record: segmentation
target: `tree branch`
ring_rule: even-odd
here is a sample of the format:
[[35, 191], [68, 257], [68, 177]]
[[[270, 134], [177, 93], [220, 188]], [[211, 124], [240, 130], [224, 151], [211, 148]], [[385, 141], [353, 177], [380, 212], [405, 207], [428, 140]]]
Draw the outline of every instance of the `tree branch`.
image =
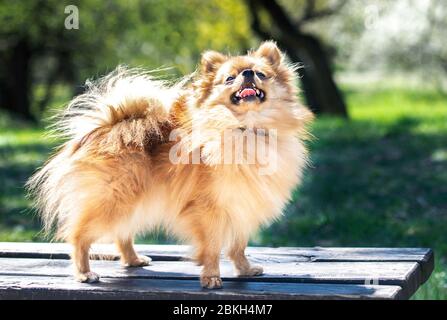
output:
[[299, 32], [294, 22], [290, 19], [288, 15], [280, 5], [276, 1], [272, 0], [249, 0], [248, 2], [256, 9], [261, 7], [267, 11], [281, 30], [288, 30], [291, 32]]
[[299, 26], [309, 21], [328, 16], [332, 15], [338, 12], [347, 3], [347, 0], [341, 0], [331, 7], [317, 11], [315, 9], [315, 0], [307, 0], [306, 5], [304, 12], [304, 15], [298, 20], [296, 24]]
[[283, 30], [292, 30], [296, 33], [301, 33], [300, 30], [302, 25], [310, 21], [335, 14], [345, 6], [348, 0], [341, 0], [331, 7], [325, 9], [319, 10], [315, 10], [315, 0], [306, 0], [303, 16], [297, 21], [293, 21], [281, 5], [277, 1], [273, 0], [248, 0], [249, 7], [251, 7], [255, 11], [261, 7], [265, 9], [272, 16], [274, 21], [277, 23], [279, 28]]
[[247, 4], [250, 10], [252, 18], [251, 26], [252, 28], [258, 36], [265, 40], [271, 39], [272, 38], [271, 34], [264, 30], [261, 24], [259, 17], [259, 10], [258, 1], [254, 0], [247, 0]]
[[306, 4], [305, 6], [304, 13], [303, 17], [306, 17], [312, 15], [312, 14], [315, 10], [315, 1], [313, 0], [306, 0]]

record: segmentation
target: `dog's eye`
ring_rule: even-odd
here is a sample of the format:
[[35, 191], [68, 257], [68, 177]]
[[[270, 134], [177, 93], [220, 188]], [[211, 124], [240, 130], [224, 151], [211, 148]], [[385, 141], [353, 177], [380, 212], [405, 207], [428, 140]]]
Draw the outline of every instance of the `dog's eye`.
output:
[[256, 74], [258, 77], [258, 78], [262, 80], [266, 78], [265, 74], [264, 74], [261, 72], [256, 72]]
[[235, 78], [231, 76], [229, 76], [225, 81], [226, 84], [229, 84], [233, 82]]

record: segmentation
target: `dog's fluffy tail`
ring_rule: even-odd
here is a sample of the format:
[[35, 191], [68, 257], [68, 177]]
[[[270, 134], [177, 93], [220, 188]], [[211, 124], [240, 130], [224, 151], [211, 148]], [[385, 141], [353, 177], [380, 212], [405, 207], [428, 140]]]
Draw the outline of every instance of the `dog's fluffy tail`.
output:
[[122, 150], [125, 146], [144, 149], [151, 139], [159, 141], [166, 127], [170, 127], [169, 110], [179, 91], [179, 86], [168, 86], [162, 81], [156, 80], [147, 72], [136, 69], [130, 69], [120, 66], [110, 74], [96, 81], [86, 83], [86, 92], [74, 98], [60, 114], [56, 116], [56, 121], [51, 127], [54, 134], [67, 140], [46, 164], [29, 179], [26, 186], [30, 194], [35, 200], [35, 206], [40, 213], [47, 233], [57, 224], [59, 231], [61, 226], [66, 227], [69, 216], [76, 210], [75, 206], [79, 205], [78, 201], [72, 198], [74, 181], [76, 174], [73, 163], [78, 149], [90, 139], [95, 139], [94, 132], [105, 131], [103, 144], [110, 152]]
[[57, 120], [51, 128], [57, 135], [77, 141], [81, 141], [90, 133], [101, 127], [110, 127], [126, 120], [143, 120], [147, 121], [146, 128], [154, 133], [160, 133], [160, 124], [164, 123], [169, 121], [169, 110], [178, 90], [178, 86], [169, 86], [163, 81], [154, 79], [149, 72], [138, 69], [130, 69], [120, 66], [108, 75], [96, 81], [86, 81], [86, 92], [74, 98], [63, 112], [57, 116]]

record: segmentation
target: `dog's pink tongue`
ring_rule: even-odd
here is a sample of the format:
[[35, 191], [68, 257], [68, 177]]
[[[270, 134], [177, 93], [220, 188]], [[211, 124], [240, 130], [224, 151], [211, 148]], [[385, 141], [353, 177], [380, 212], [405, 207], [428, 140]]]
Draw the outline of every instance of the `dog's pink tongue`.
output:
[[254, 89], [249, 88], [245, 88], [240, 94], [241, 98], [246, 98], [244, 97], [256, 95], [256, 93]]

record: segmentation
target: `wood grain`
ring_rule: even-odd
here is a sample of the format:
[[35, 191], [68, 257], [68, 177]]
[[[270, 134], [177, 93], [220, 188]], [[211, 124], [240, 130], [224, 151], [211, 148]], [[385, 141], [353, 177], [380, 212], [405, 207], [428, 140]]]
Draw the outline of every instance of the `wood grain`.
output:
[[405, 299], [399, 286], [373, 286], [338, 284], [267, 283], [226, 281], [223, 289], [210, 291], [199, 287], [197, 281], [187, 280], [131, 279], [115, 278], [108, 278], [97, 284], [83, 284], [57, 277], [4, 276], [0, 278], [0, 299], [126, 299], [178, 299], [182, 300], [197, 299], [263, 300], [268, 299], [278, 300], [291, 299], [349, 299], [353, 300], [364, 299]]
[[[418, 289], [420, 281], [420, 271], [416, 262], [408, 262], [389, 263], [383, 262], [361, 262], [283, 263], [274, 263], [268, 262], [262, 263], [265, 271], [263, 276], [252, 278], [235, 278], [231, 264], [224, 260], [221, 264], [221, 271], [224, 281], [230, 280], [235, 281], [266, 282], [319, 283], [358, 284], [398, 285], [402, 288], [403, 294], [409, 297]], [[118, 262], [106, 261], [92, 261], [92, 270], [107, 278], [171, 279], [176, 280], [198, 280], [201, 268], [188, 261], [156, 261], [150, 266], [142, 268], [122, 268]], [[71, 261], [65, 260], [31, 259], [22, 259], [0, 258], [0, 275], [32, 276], [71, 277], [72, 273]]]
[[[387, 299], [395, 298], [408, 299], [429, 277], [434, 267], [434, 255], [431, 249], [416, 248], [279, 248], [251, 247], [245, 250], [250, 260], [263, 265], [266, 273], [262, 276], [254, 278], [237, 278], [233, 276], [231, 264], [224, 256], [221, 265], [224, 281], [232, 284], [239, 283], [250, 285], [257, 285], [257, 291], [265, 284], [264, 296], [270, 295], [267, 290], [277, 287], [271, 285], [298, 285], [304, 291], [296, 296], [287, 294], [288, 298], [309, 297], [309, 293], [302, 293], [315, 285], [338, 286], [339, 291], [343, 288], [361, 290], [360, 299], [368, 296], [363, 289], [369, 285], [380, 287], [396, 287], [400, 289], [387, 296], [381, 291], [380, 295]], [[94, 245], [92, 252], [92, 258], [101, 260], [92, 261], [92, 269], [100, 274], [103, 282], [129, 281], [134, 284], [139, 281], [156, 281], [159, 286], [165, 281], [176, 281], [180, 284], [190, 280], [199, 288], [197, 280], [201, 269], [189, 260], [190, 247], [174, 245], [137, 245], [136, 249], [140, 253], [151, 257], [154, 261], [152, 266], [138, 269], [125, 269], [116, 261], [119, 257], [112, 245]], [[61, 289], [60, 294], [66, 297], [73, 282], [71, 264], [68, 260], [71, 249], [70, 245], [59, 243], [0, 243], [0, 280], [6, 277], [11, 281], [15, 277], [19, 280], [23, 278], [31, 279], [38, 278], [58, 279], [58, 284], [66, 283], [68, 292]], [[111, 297], [109, 293], [98, 293], [98, 297]], [[94, 296], [96, 291], [84, 291], [87, 296]], [[123, 296], [132, 296], [131, 292], [126, 291]], [[341, 291], [335, 294], [336, 298], [342, 296]], [[272, 292], [270, 298], [275, 298], [276, 293]], [[258, 297], [259, 292], [251, 292]], [[6, 293], [3, 289], [0, 298]], [[8, 296], [15, 293], [9, 290]], [[378, 296], [373, 294], [373, 299]], [[147, 293], [147, 297], [152, 295]]]

